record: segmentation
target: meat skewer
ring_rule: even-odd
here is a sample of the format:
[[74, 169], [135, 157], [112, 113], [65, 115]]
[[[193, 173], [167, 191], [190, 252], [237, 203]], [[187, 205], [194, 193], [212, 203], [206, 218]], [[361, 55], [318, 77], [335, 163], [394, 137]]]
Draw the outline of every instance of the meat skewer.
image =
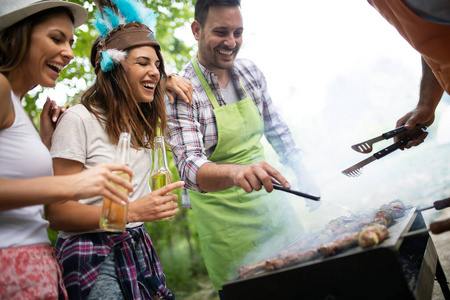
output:
[[377, 245], [382, 241], [388, 236], [388, 231], [386, 226], [381, 224], [373, 224], [365, 227], [359, 232], [358, 237], [358, 244], [363, 248], [368, 248]]
[[237, 272], [239, 276], [239, 278], [246, 278], [252, 276], [253, 276], [266, 270], [266, 261], [263, 261], [259, 263], [254, 265], [248, 266], [250, 265], [244, 265], [240, 268], [239, 268]]
[[332, 242], [325, 244], [321, 245], [318, 249], [319, 253], [326, 257], [334, 256], [337, 253], [344, 250], [348, 248], [351, 248], [357, 245], [358, 239], [358, 233], [356, 232], [354, 233], [348, 234]]
[[309, 250], [305, 252], [299, 253], [294, 253], [287, 256], [281, 257], [277, 257], [271, 258], [265, 261], [265, 264], [266, 270], [271, 271], [283, 268], [284, 267], [311, 260], [319, 257], [320, 256], [318, 251], [314, 249], [313, 250]]
[[286, 267], [316, 259], [322, 257], [329, 257], [345, 250], [360, 245], [363, 249], [377, 245], [387, 238], [388, 234], [387, 227], [391, 225], [396, 219], [402, 217], [405, 212], [405, 207], [401, 200], [394, 200], [380, 207], [371, 218], [359, 215], [358, 219], [354, 219], [346, 217], [341, 217], [330, 221], [321, 233], [313, 235], [309, 235], [304, 239], [278, 252], [278, 254], [252, 266], [244, 265], [237, 271], [240, 278], [247, 278], [265, 272], [277, 270]]
[[279, 269], [295, 264], [308, 261], [319, 257], [320, 255], [318, 251], [313, 249], [305, 252], [293, 253], [288, 255], [282, 256], [276, 256], [251, 266], [245, 265], [238, 270], [239, 278], [246, 278], [255, 275], [264, 271], [271, 271]]

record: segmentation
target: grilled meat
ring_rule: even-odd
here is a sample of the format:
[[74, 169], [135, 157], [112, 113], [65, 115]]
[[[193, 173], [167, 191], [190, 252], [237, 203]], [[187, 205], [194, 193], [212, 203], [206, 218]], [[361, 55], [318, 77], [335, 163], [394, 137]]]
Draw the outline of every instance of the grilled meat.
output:
[[251, 266], [247, 265], [244, 265], [236, 271], [238, 272], [239, 278], [246, 278], [252, 276], [253, 276], [266, 270], [266, 261], [264, 261], [257, 264]]
[[352, 233], [344, 235], [332, 242], [325, 244], [321, 245], [318, 249], [319, 253], [323, 255], [325, 257], [333, 256], [340, 252], [341, 252], [346, 249], [351, 248], [357, 245], [358, 243], [358, 233], [356, 232], [357, 233]]
[[317, 250], [314, 249], [303, 252], [296, 253], [292, 253], [288, 255], [282, 256], [278, 255], [261, 262], [257, 264], [251, 266], [245, 265], [238, 269], [238, 274], [240, 278], [245, 278], [256, 275], [265, 271], [271, 271], [283, 268], [292, 265], [299, 263], [304, 262], [318, 258], [320, 255]]
[[388, 236], [388, 231], [386, 226], [381, 224], [376, 224], [374, 223], [363, 228], [358, 235], [358, 243], [362, 248], [366, 248], [371, 247], [377, 245], [382, 241]]
[[350, 217], [342, 217], [331, 220], [322, 231], [314, 234], [309, 234], [293, 244], [285, 248], [272, 257], [252, 266], [244, 265], [238, 271], [239, 278], [247, 278], [261, 273], [275, 270], [316, 259], [322, 257], [329, 257], [359, 245], [363, 248], [367, 248], [377, 245], [387, 238], [388, 234], [387, 228], [398, 218], [403, 216], [405, 212], [405, 207], [400, 200], [394, 200], [389, 203], [382, 206], [377, 210], [372, 210], [365, 214], [354, 215]]
[[269, 259], [265, 261], [266, 265], [266, 269], [269, 271], [280, 269], [285, 267], [299, 263], [305, 262], [319, 257], [320, 256], [317, 250], [313, 249], [314, 250], [309, 250], [305, 252], [299, 253], [293, 253], [289, 255], [281, 257], [277, 256]]

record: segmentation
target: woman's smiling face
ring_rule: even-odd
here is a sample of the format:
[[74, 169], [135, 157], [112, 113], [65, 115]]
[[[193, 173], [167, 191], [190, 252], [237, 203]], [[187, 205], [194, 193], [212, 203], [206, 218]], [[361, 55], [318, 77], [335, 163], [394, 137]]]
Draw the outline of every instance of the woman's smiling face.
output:
[[161, 63], [154, 47], [148, 46], [142, 46], [130, 49], [128, 55], [125, 61], [130, 69], [125, 73], [135, 98], [139, 102], [144, 102], [151, 103], [154, 99], [154, 93], [157, 85], [160, 79], [160, 73], [159, 68]]
[[29, 84], [33, 86], [38, 84], [45, 87], [54, 87], [61, 71], [74, 57], [72, 46], [74, 42], [74, 26], [69, 16], [65, 13], [56, 13], [47, 16], [32, 29], [29, 50], [21, 68], [26, 75], [25, 80], [30, 81]]

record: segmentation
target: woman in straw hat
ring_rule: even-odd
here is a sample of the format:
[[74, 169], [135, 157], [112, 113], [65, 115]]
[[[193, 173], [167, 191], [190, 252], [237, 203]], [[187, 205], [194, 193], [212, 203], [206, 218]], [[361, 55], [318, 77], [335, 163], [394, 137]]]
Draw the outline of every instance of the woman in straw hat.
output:
[[53, 177], [51, 156], [48, 149], [50, 144], [55, 122], [64, 108], [57, 107], [50, 99], [45, 103], [41, 117], [40, 137], [20, 103], [23, 98], [34, 86], [54, 87], [60, 72], [73, 58], [72, 48], [74, 29], [86, 21], [87, 13], [83, 7], [72, 3], [55, 0], [47, 1], [25, 0], [3, 0], [0, 6], [0, 270], [0, 299], [57, 299], [60, 274], [47, 234], [48, 222], [42, 218], [44, 204], [60, 201], [69, 197], [76, 199], [100, 195], [111, 197], [114, 201], [122, 203], [127, 200], [127, 195], [111, 184], [111, 180], [132, 191], [132, 186], [125, 180], [110, 171], [119, 170], [132, 174], [131, 170], [124, 165], [108, 164], [102, 165], [80, 174]]
[[53, 229], [60, 231], [56, 245], [58, 252], [57, 257], [63, 268], [63, 279], [71, 299], [123, 299], [174, 299], [172, 292], [167, 288], [165, 276], [149, 235], [146, 231], [143, 223], [162, 219], [173, 216], [178, 212], [177, 196], [169, 192], [182, 186], [184, 182], [176, 182], [151, 192], [148, 182], [152, 164], [151, 153], [153, 142], [158, 130], [164, 131], [167, 125], [161, 79], [166, 77], [161, 48], [152, 30], [156, 21], [154, 13], [143, 4], [133, 0], [101, 1], [95, 22], [100, 34], [91, 48], [91, 64], [95, 69], [96, 81], [81, 97], [81, 102], [67, 110], [59, 121], [53, 136], [51, 152], [53, 159], [55, 174], [77, 174], [99, 163], [112, 161], [120, 133], [124, 131], [131, 133], [130, 166], [134, 174], [132, 181], [134, 191], [130, 195], [126, 230], [122, 232], [105, 232], [99, 228], [103, 197], [97, 197], [75, 201], [69, 197], [65, 202], [46, 206], [46, 215]]

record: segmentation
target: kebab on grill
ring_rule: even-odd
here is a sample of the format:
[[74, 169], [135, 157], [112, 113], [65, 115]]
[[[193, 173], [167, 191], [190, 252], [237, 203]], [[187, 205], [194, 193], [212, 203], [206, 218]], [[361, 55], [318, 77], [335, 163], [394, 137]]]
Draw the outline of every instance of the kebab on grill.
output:
[[384, 225], [375, 223], [370, 225], [366, 226], [358, 233], [357, 237], [358, 243], [362, 248], [366, 248], [371, 247], [377, 245], [387, 237], [388, 233], [387, 227]]
[[278, 253], [277, 255], [259, 263], [251, 266], [245, 265], [238, 269], [238, 274], [240, 278], [245, 278], [267, 271], [272, 271], [284, 268], [295, 264], [302, 263], [322, 257], [327, 257], [332, 256], [339, 252], [357, 245], [357, 238], [358, 232], [349, 234], [349, 233], [343, 235], [335, 241], [323, 244], [315, 249], [311, 249], [299, 252], [293, 252], [283, 251]]
[[342, 217], [332, 220], [327, 224], [322, 232], [314, 235], [308, 235], [300, 241], [280, 251], [274, 256], [257, 264], [251, 266], [245, 265], [238, 270], [238, 274], [240, 278], [246, 278], [267, 271], [272, 271], [296, 264], [302, 263], [322, 257], [329, 257], [345, 250], [360, 245], [363, 249], [377, 245], [387, 238], [388, 234], [387, 227], [391, 225], [395, 219], [403, 216], [406, 208], [400, 200], [394, 200], [380, 207], [379, 211], [370, 212], [371, 218], [367, 214], [350, 217]]
[[374, 220], [372, 224], [362, 228], [358, 236], [358, 243], [362, 248], [366, 248], [371, 247], [377, 245], [385, 239], [387, 238], [388, 234], [387, 228], [393, 223], [395, 219], [403, 216], [405, 212], [405, 207], [401, 200], [392, 200], [388, 205], [383, 205], [380, 209], [376, 214]]
[[328, 257], [333, 256], [342, 251], [346, 249], [352, 248], [357, 245], [358, 241], [357, 236], [358, 238], [358, 232], [354, 232], [356, 233], [348, 233], [329, 243], [321, 245], [318, 249], [319, 253], [325, 257]]
[[365, 225], [367, 225], [372, 220], [370, 219], [358, 217], [357, 218], [353, 217], [341, 217], [330, 221], [325, 227], [323, 233], [328, 234], [331, 238], [341, 234], [350, 233], [357, 231]]
[[321, 257], [318, 251], [314, 249], [303, 252], [293, 253], [283, 256], [278, 255], [270, 258], [257, 264], [251, 266], [245, 265], [238, 269], [238, 274], [240, 278], [246, 278], [257, 274], [266, 271], [271, 271], [283, 268], [294, 264], [301, 263]]
[[405, 215], [405, 206], [401, 200], [397, 199], [390, 202], [386, 205], [381, 206], [380, 208], [381, 210], [388, 209], [392, 210], [395, 215], [395, 218], [399, 218]]

